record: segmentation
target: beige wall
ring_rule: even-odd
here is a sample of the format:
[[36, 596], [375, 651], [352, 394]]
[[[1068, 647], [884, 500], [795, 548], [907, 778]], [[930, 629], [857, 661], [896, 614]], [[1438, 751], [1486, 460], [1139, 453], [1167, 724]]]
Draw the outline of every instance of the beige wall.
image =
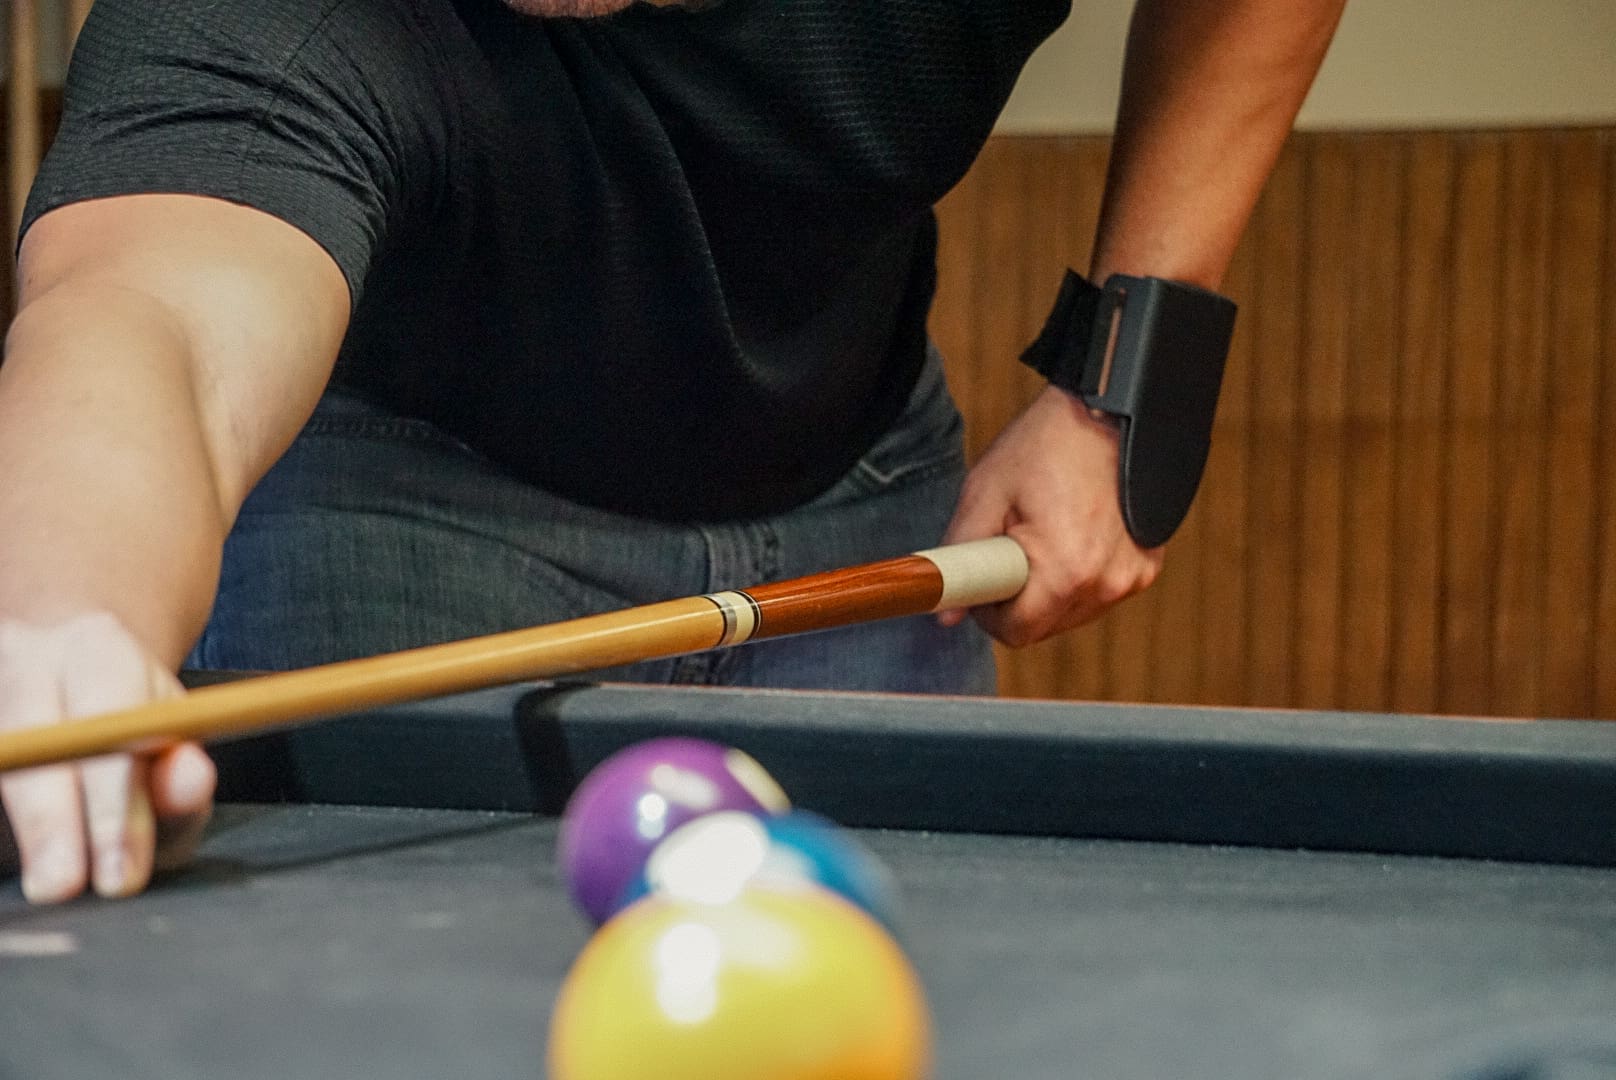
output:
[[[1466, 128], [1602, 124], [1616, 123], [1616, 1], [1592, 0], [1350, 0], [1341, 29], [1301, 118], [1301, 126], [1314, 129]], [[1108, 129], [1114, 108], [1123, 39], [1131, 4], [1123, 0], [1076, 0], [1071, 21], [1035, 56], [1003, 120], [1002, 130], [1026, 133], [1096, 132]]]
[[[1302, 126], [1317, 129], [1374, 129], [1424, 127], [1496, 127], [1616, 123], [1616, 0], [1350, 0], [1343, 27], [1302, 117]], [[1124, 32], [1131, 5], [1127, 0], [1075, 0], [1073, 18], [1034, 58], [1004, 118], [1002, 130], [1029, 133], [1095, 132], [1108, 129], [1113, 114]], [[40, 0], [45, 10], [47, 58], [55, 58], [60, 37], [59, 0]], [[59, 67], [53, 62], [47, 78], [59, 79]]]

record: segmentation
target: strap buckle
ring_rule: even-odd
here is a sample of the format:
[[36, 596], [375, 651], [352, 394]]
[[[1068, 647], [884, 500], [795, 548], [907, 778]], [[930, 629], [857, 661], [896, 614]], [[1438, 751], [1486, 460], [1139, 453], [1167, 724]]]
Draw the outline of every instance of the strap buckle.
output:
[[1182, 523], [1196, 494], [1210, 448], [1212, 427], [1236, 313], [1234, 301], [1206, 289], [1160, 278], [1113, 275], [1102, 288], [1068, 270], [1051, 318], [1021, 359], [1058, 386], [1119, 422], [1119, 493], [1123, 519], [1135, 543], [1148, 548], [1164, 544]]

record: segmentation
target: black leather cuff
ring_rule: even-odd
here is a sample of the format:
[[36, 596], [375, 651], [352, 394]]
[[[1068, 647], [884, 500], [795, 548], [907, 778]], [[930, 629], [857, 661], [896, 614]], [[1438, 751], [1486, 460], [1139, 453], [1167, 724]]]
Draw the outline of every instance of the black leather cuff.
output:
[[1119, 489], [1123, 519], [1136, 544], [1149, 548], [1166, 542], [1182, 522], [1195, 496], [1210, 447], [1211, 432], [1237, 306], [1226, 297], [1194, 286], [1158, 278], [1113, 275], [1102, 288], [1068, 270], [1052, 314], [1041, 334], [1021, 359], [1059, 387], [1081, 398], [1088, 406], [1118, 419], [1120, 430]]

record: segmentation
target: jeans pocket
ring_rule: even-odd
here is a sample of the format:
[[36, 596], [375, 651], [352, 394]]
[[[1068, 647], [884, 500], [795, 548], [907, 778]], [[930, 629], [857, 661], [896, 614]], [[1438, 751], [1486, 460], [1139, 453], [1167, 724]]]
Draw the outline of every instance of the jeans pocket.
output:
[[964, 470], [963, 421], [943, 379], [940, 361], [934, 356], [923, 372], [902, 414], [827, 495], [844, 494], [869, 495], [892, 491], [927, 480], [939, 474], [955, 474]]
[[303, 429], [303, 436], [419, 445], [423, 447], [447, 450], [481, 460], [481, 455], [465, 443], [427, 420], [394, 414], [381, 407], [344, 393], [328, 391]]
[[848, 478], [856, 480], [872, 493], [892, 489], [923, 480], [934, 473], [955, 468], [964, 462], [960, 433], [956, 430], [950, 433], [939, 433], [937, 438], [908, 441], [898, 445], [888, 445], [885, 439], [857, 462]]

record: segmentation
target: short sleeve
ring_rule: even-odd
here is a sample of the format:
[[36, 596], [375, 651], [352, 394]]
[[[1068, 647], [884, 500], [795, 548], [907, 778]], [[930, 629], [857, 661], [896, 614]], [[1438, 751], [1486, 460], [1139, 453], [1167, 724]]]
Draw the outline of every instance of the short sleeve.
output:
[[303, 231], [328, 251], [343, 271], [356, 304], [370, 266], [394, 223], [427, 210], [440, 195], [451, 127], [446, 84], [428, 16], [406, 0], [98, 0], [83, 30], [68, 73], [62, 126], [42, 165], [23, 218], [22, 233], [42, 214], [72, 202], [127, 194], [174, 193], [215, 197], [260, 209]]

